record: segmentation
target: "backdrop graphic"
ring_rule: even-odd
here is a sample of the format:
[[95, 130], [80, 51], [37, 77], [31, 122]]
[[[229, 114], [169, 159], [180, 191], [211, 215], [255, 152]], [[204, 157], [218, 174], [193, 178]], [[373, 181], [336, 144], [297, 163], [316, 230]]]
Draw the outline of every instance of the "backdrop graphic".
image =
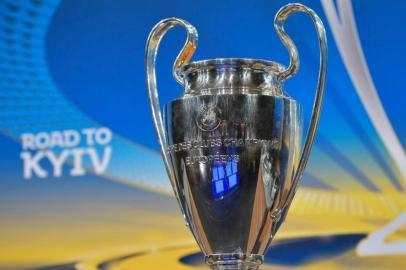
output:
[[[71, 0], [62, 1], [40, 0], [0, 0], [0, 270], [29, 269], [71, 270], [118, 269], [204, 269], [201, 255], [181, 217], [161, 160], [148, 106], [144, 69], [144, 47], [150, 30], [160, 19], [176, 16], [190, 21], [199, 30], [199, 44], [194, 60], [224, 57], [246, 57], [267, 59], [287, 64], [288, 56], [272, 27], [273, 17], [277, 10], [289, 1], [191, 1]], [[301, 1], [315, 10], [325, 23], [329, 44], [329, 71], [324, 105], [319, 130], [304, 179], [284, 225], [266, 256], [266, 263], [262, 269], [404, 269], [406, 257], [406, 159], [403, 147], [406, 143], [405, 107], [403, 86], [406, 30], [403, 1], [308, 1]], [[318, 48], [312, 22], [304, 15], [294, 15], [287, 23], [287, 29], [298, 47], [301, 63], [300, 73], [286, 83], [287, 92], [305, 105], [305, 122], [309, 120], [318, 67]], [[172, 64], [184, 41], [185, 34], [182, 29], [175, 29], [163, 40], [158, 58], [158, 79], [161, 103], [182, 95], [182, 89], [171, 76]]]

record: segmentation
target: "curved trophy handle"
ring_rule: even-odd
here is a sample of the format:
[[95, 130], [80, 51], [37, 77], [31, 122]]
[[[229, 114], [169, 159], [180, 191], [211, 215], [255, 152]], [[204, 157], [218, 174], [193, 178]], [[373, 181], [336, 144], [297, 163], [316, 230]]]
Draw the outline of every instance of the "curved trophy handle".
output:
[[286, 203], [284, 207], [289, 206], [293, 198], [300, 180], [303, 175], [306, 166], [313, 142], [318, 124], [321, 108], [325, 85], [327, 64], [327, 45], [325, 29], [321, 20], [313, 10], [301, 4], [293, 3], [282, 7], [275, 16], [274, 26], [282, 42], [289, 52], [290, 56], [290, 62], [289, 67], [278, 74], [279, 80], [284, 80], [294, 75], [298, 71], [299, 65], [298, 53], [296, 47], [290, 38], [286, 33], [284, 29], [285, 20], [293, 13], [298, 12], [305, 12], [311, 17], [316, 27], [320, 50], [320, 67], [318, 76], [317, 89], [314, 102], [313, 107], [310, 125], [308, 129], [307, 134], [297, 170], [293, 178], [293, 187], [288, 195]]
[[176, 26], [180, 25], [187, 29], [187, 39], [181, 51], [177, 57], [173, 67], [173, 75], [177, 82], [184, 84], [178, 70], [184, 65], [188, 64], [197, 46], [198, 35], [196, 29], [191, 24], [184, 20], [176, 18], [169, 18], [161, 21], [154, 26], [148, 38], [146, 47], [145, 56], [146, 76], [149, 101], [155, 128], [159, 143], [161, 152], [168, 175], [173, 189], [183, 214], [184, 214], [184, 210], [180, 201], [179, 190], [175, 180], [174, 173], [169, 163], [169, 158], [166, 151], [167, 147], [167, 138], [163, 122], [158, 96], [155, 67], [157, 54], [160, 42], [167, 31]]

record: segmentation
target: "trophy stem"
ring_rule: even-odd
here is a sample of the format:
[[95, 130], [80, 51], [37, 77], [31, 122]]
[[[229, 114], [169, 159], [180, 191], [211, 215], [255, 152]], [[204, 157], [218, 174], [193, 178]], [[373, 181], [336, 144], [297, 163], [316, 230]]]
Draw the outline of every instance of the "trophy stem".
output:
[[212, 270], [258, 270], [260, 265], [263, 263], [263, 256], [254, 254], [214, 254], [205, 257], [205, 260]]

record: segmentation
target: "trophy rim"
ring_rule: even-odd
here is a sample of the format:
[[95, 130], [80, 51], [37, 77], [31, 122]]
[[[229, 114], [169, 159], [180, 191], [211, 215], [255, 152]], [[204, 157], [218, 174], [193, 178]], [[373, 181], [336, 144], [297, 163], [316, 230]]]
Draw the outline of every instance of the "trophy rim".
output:
[[[239, 94], [216, 94], [216, 96], [266, 96], [272, 98], [285, 99], [295, 104], [295, 106], [301, 110], [304, 108], [302, 108], [302, 104], [288, 95], [267, 95], [250, 93], [246, 93], [242, 94], [243, 93]], [[197, 98], [204, 96], [214, 96], [211, 94], [202, 94], [200, 95], [187, 95], [173, 99], [172, 100], [168, 102], [163, 104], [164, 107], [166, 107], [173, 103], [185, 101], [186, 99]]]
[[279, 63], [272, 61], [262, 59], [248, 58], [216, 58], [212, 59], [202, 60], [195, 61], [183, 66], [179, 70], [179, 75], [183, 78], [192, 72], [199, 70], [221, 69], [228, 68], [239, 68], [246, 69], [259, 70], [271, 73], [278, 73], [285, 70], [285, 66]]

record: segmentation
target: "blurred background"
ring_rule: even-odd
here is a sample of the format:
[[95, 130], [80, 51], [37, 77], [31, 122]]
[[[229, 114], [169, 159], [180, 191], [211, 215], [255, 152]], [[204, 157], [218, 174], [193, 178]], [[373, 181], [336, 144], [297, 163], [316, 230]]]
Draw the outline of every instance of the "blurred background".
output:
[[[180, 17], [192, 23], [199, 31], [199, 45], [193, 60], [232, 57], [260, 58], [288, 64], [288, 54], [273, 29], [273, 18], [278, 9], [289, 2], [280, 0], [187, 1], [82, 0], [0, 0], [0, 270], [39, 269], [46, 270], [205, 269], [199, 250], [183, 221], [161, 160], [148, 105], [144, 67], [144, 49], [149, 32], [159, 20], [169, 17]], [[263, 269], [404, 269], [406, 258], [406, 156], [403, 148], [406, 143], [406, 95], [404, 91], [406, 19], [403, 11], [406, 5], [403, 1], [304, 0], [300, 1], [315, 10], [326, 25], [329, 49], [328, 79], [319, 130], [303, 181], [286, 220], [266, 256]], [[285, 27], [299, 49], [301, 65], [299, 73], [285, 83], [287, 92], [304, 105], [305, 123], [309, 121], [316, 83], [319, 54], [314, 26], [306, 15], [298, 14], [289, 18]], [[185, 41], [184, 29], [175, 28], [166, 36], [161, 45], [157, 66], [160, 100], [162, 104], [182, 95], [182, 88], [171, 76], [172, 63]]]

